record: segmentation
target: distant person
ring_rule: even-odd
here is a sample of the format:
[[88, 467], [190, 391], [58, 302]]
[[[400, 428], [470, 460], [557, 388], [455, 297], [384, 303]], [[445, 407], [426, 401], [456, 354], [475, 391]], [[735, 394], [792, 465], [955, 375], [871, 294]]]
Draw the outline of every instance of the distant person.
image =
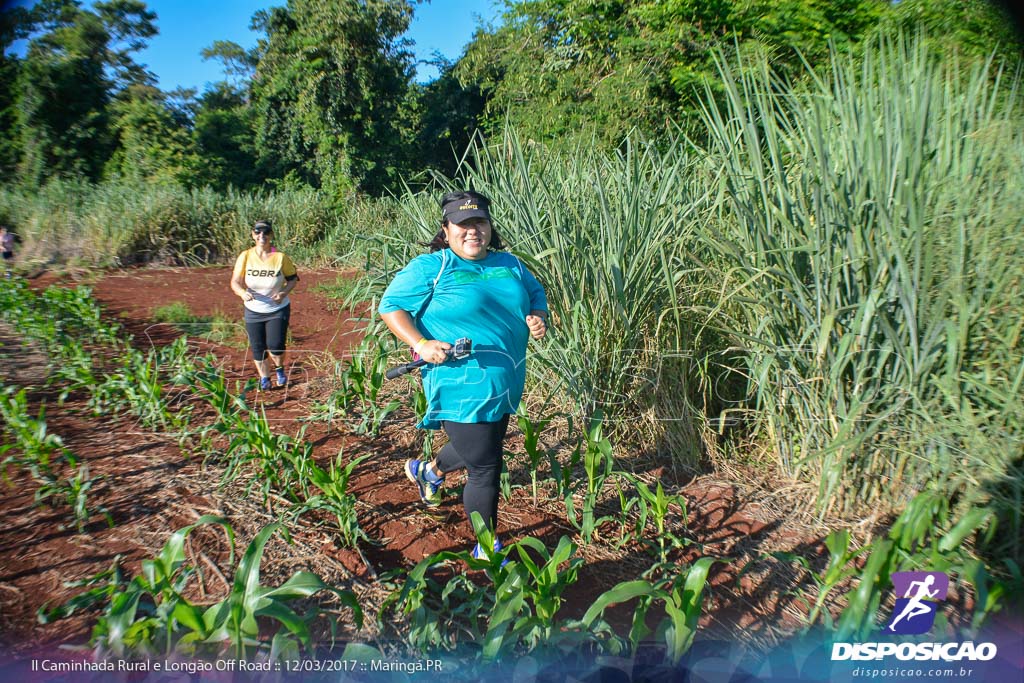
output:
[[[444, 429], [450, 439], [432, 463], [411, 459], [405, 465], [406, 476], [417, 485], [422, 502], [430, 506], [440, 505], [445, 474], [466, 468], [467, 481], [462, 494], [467, 517], [476, 511], [493, 532], [497, 532], [499, 489], [505, 437], [510, 416], [519, 406], [525, 383], [525, 356], [529, 337], [540, 339], [546, 334], [547, 303], [543, 287], [515, 256], [502, 251], [504, 246], [491, 221], [488, 198], [476, 192], [454, 192], [442, 197], [440, 229], [428, 245], [431, 253], [418, 256], [397, 273], [382, 297], [379, 313], [391, 331], [428, 363], [421, 372], [428, 408], [418, 428]], [[450, 360], [445, 352], [462, 336], [472, 340], [472, 354], [460, 360]], [[472, 554], [479, 558], [489, 554], [476, 545]], [[495, 551], [502, 547], [496, 540]]]
[[14, 256], [14, 250], [16, 239], [16, 235], [5, 226], [0, 226], [0, 249], [2, 252], [6, 277], [10, 278], [12, 274], [10, 269]]
[[287, 385], [287, 376], [284, 369], [284, 358], [290, 313], [290, 302], [288, 295], [298, 283], [297, 271], [291, 259], [273, 246], [273, 229], [270, 221], [261, 220], [255, 223], [251, 235], [255, 245], [240, 254], [236, 260], [230, 287], [244, 301], [244, 321], [255, 365], [259, 374], [260, 390], [267, 390], [271, 388], [269, 362], [273, 363], [276, 385], [280, 387]]

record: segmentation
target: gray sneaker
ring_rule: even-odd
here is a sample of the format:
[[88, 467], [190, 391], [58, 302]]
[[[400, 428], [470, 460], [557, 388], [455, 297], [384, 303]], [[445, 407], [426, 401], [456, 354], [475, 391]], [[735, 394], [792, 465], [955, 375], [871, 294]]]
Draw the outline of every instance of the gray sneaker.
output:
[[416, 459], [409, 459], [405, 465], [405, 473], [407, 477], [411, 481], [417, 485], [421, 500], [427, 505], [432, 507], [440, 505], [442, 497], [441, 492], [442, 482], [434, 483], [427, 480], [425, 475], [428, 464]]

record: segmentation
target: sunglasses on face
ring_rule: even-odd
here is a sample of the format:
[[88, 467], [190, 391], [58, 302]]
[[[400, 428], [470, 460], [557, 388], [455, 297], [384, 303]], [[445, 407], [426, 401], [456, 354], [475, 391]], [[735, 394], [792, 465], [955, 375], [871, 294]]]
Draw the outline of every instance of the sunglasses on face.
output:
[[270, 236], [274, 233], [273, 232], [269, 230], [259, 229], [253, 231], [253, 234], [258, 235], [263, 235]]

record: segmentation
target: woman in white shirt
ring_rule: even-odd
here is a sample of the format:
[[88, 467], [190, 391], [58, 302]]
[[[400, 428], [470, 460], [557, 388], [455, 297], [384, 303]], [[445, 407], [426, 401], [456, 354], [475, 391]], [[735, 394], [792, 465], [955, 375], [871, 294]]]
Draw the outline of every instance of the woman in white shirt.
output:
[[288, 380], [283, 365], [290, 310], [289, 294], [298, 282], [297, 270], [290, 258], [272, 246], [273, 230], [270, 220], [262, 220], [255, 223], [252, 231], [253, 247], [241, 253], [236, 260], [230, 287], [244, 302], [244, 320], [254, 360], [260, 379], [260, 390], [270, 389], [270, 368], [268, 360], [273, 363], [278, 387], [284, 386]]

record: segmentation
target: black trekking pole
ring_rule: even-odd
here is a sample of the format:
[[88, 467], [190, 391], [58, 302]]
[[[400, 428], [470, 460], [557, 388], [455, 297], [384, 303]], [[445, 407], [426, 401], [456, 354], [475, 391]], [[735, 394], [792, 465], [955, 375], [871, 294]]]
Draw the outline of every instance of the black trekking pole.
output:
[[[467, 338], [461, 338], [456, 340], [453, 346], [445, 351], [446, 355], [451, 359], [462, 359], [468, 357], [472, 350], [472, 341]], [[412, 362], [388, 370], [385, 376], [388, 379], [393, 379], [408, 373], [427, 364], [427, 362], [421, 358]]]

